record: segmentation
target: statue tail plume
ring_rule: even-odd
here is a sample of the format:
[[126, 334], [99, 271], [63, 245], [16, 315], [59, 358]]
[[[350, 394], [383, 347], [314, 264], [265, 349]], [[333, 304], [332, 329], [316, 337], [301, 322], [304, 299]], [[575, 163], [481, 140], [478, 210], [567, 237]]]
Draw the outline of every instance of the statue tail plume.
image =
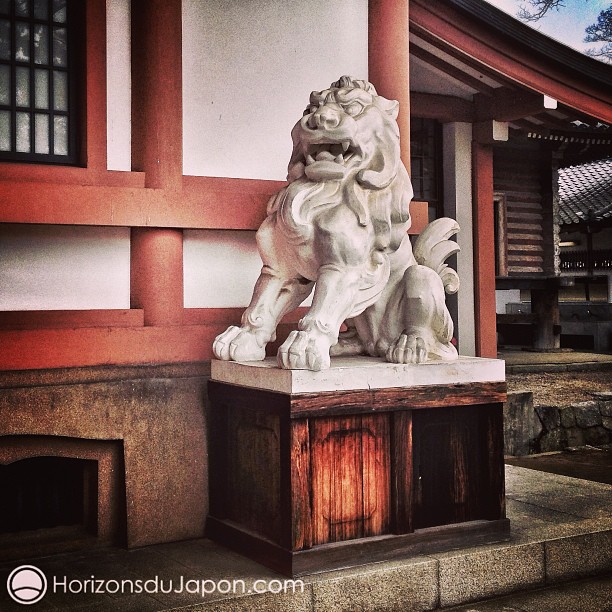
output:
[[451, 294], [456, 293], [459, 287], [459, 278], [455, 270], [449, 267], [445, 262], [449, 257], [461, 249], [455, 241], [450, 240], [460, 229], [458, 223], [450, 218], [443, 217], [435, 220], [427, 225], [414, 244], [413, 251], [417, 263], [429, 267], [439, 274], [443, 282], [446, 293]]

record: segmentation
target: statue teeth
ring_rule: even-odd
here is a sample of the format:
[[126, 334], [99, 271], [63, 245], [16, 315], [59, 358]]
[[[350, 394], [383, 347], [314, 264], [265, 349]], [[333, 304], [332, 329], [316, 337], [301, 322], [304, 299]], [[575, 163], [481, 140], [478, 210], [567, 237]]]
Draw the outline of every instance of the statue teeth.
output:
[[349, 141], [344, 141], [343, 140], [342, 145], [343, 152], [346, 152], [348, 149], [350, 145]]
[[313, 157], [309, 153], [306, 158], [306, 165], [309, 165], [314, 163], [315, 161]]
[[344, 158], [342, 154], [339, 154], [335, 159], [334, 161], [339, 164], [343, 165], [344, 163]]

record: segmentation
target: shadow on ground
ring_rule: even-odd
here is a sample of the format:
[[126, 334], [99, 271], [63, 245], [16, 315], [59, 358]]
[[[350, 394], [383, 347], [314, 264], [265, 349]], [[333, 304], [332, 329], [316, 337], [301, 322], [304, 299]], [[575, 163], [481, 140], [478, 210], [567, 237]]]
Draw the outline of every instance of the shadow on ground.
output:
[[550, 453], [538, 455], [519, 457], [506, 457], [505, 462], [510, 465], [592, 481], [612, 485], [612, 448], [582, 448], [577, 450], [567, 450], [556, 453]]

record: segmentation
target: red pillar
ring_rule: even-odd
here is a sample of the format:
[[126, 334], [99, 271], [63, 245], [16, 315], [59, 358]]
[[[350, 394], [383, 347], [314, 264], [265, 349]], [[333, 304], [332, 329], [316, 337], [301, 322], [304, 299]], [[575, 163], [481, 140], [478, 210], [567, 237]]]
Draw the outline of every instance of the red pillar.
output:
[[183, 321], [183, 231], [175, 229], [141, 228], [131, 228], [131, 308], [144, 309], [144, 324], [151, 326], [162, 326], [181, 325]]
[[[168, 198], [169, 217], [173, 208], [180, 206], [182, 183], [182, 17], [181, 0], [132, 0], [132, 167], [145, 173], [145, 187], [163, 190], [172, 197]], [[183, 230], [162, 228], [131, 228], [131, 308], [144, 308], [144, 324], [150, 326], [168, 326], [183, 324]]]
[[491, 144], [484, 144], [475, 140], [473, 144], [473, 184], [474, 262], [476, 356], [495, 358], [497, 353], [495, 286], [495, 253], [493, 191], [493, 149]]
[[409, 0], [370, 0], [368, 19], [368, 60], [369, 80], [376, 88], [379, 94], [389, 99], [396, 99], [400, 104], [398, 120], [401, 137], [401, 157], [406, 168], [410, 171], [410, 100], [409, 77]]
[[179, 191], [182, 185], [182, 23], [181, 0], [132, 0], [132, 165], [134, 170], [144, 171], [146, 175], [145, 183], [147, 187]]

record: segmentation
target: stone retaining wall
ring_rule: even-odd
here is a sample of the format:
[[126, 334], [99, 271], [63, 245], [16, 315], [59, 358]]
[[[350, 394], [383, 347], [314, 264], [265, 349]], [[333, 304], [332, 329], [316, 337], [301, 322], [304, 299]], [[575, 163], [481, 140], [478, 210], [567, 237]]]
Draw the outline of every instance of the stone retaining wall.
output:
[[598, 446], [612, 443], [612, 392], [592, 393], [594, 399], [565, 407], [551, 406], [543, 406], [533, 407], [533, 394], [529, 392], [508, 393], [508, 400], [504, 408], [504, 420], [505, 454], [513, 456], [562, 450], [566, 448], [588, 445]]

